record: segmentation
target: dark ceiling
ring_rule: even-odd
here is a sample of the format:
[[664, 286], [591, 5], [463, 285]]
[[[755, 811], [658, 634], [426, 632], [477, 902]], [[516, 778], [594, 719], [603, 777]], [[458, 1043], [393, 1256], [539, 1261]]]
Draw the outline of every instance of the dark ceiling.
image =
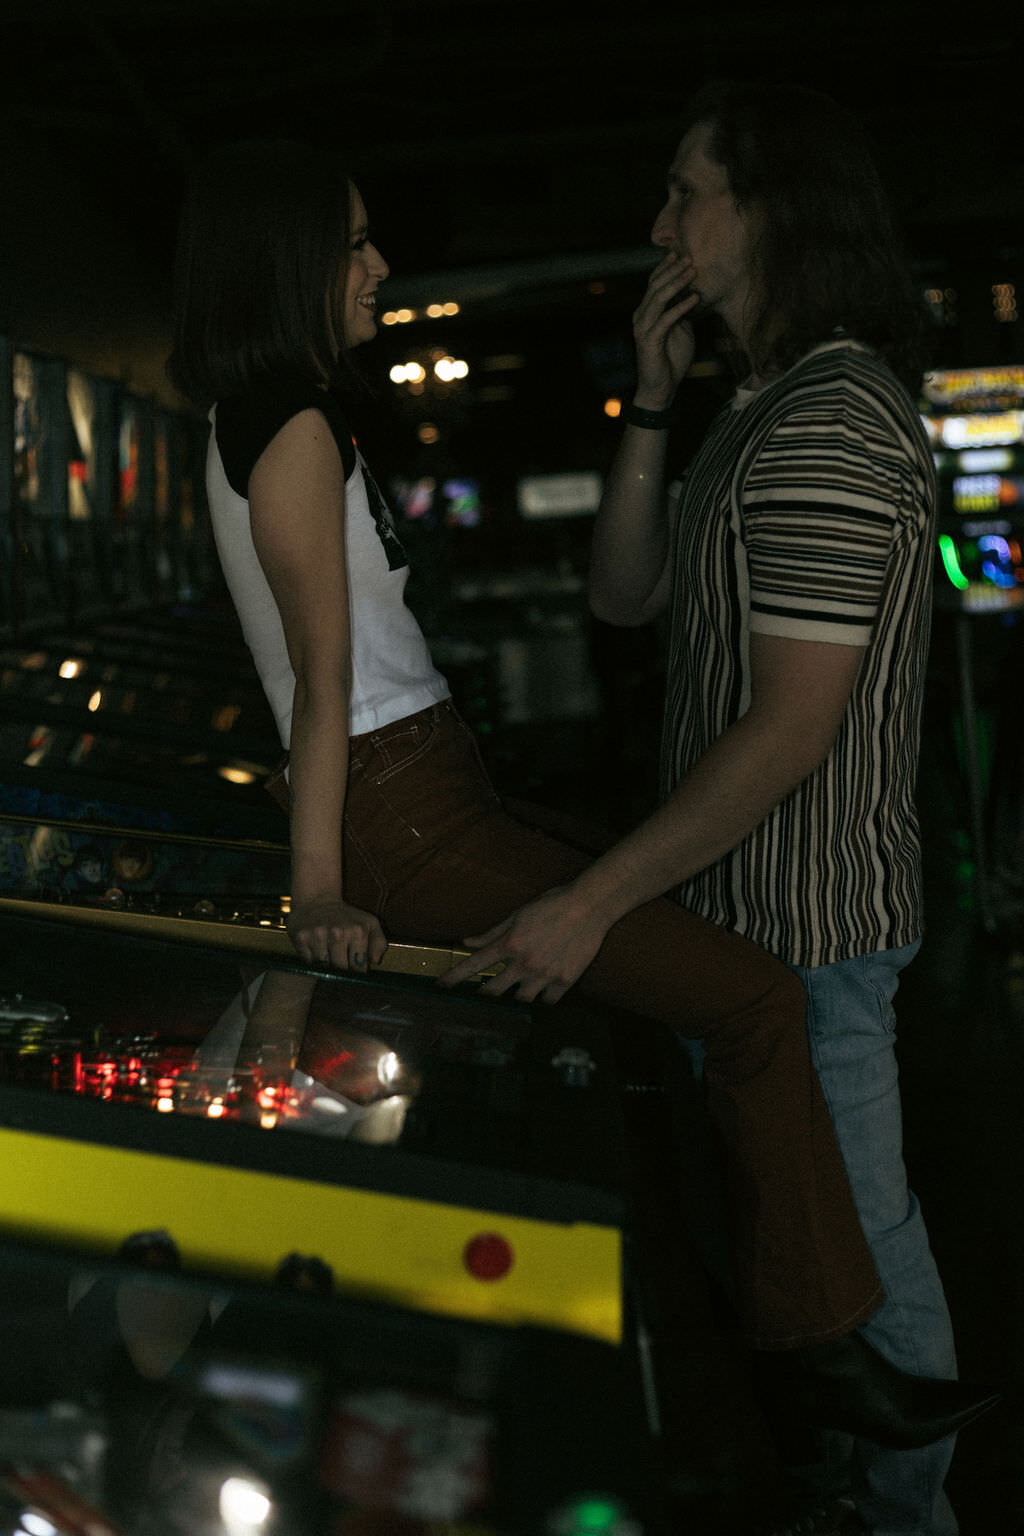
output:
[[254, 130], [315, 135], [351, 152], [382, 242], [405, 272], [642, 243], [655, 208], [681, 102], [710, 73], [769, 76], [813, 82], [861, 111], [874, 131], [892, 187], [909, 223], [1021, 216], [1024, 199], [1020, 91], [1024, 22], [1017, 7], [972, 20], [970, 11], [920, 5], [791, 3], [701, 6], [632, 0], [582, 6], [545, 0], [251, 0], [32, 0], [7, 11], [4, 40], [14, 69], [5, 89], [6, 113], [15, 135], [50, 145], [130, 216], [140, 241], [165, 246], [182, 169], [191, 155], [220, 138]]
[[1024, 14], [1021, 9], [944, 21], [948, 8], [900, 4], [734, 0], [729, 6], [626, 0], [582, 6], [550, 0], [28, 0], [6, 7], [2, 42], [8, 69], [0, 106], [0, 333], [163, 392], [174, 225], [182, 178], [192, 157], [224, 138], [260, 132], [312, 136], [338, 146], [355, 168], [377, 241], [392, 266], [387, 298], [393, 305], [472, 294], [478, 310], [563, 303], [570, 276], [578, 304], [590, 278], [620, 273], [616, 302], [631, 309], [683, 102], [694, 88], [714, 74], [801, 81], [829, 91], [864, 117], [916, 255], [942, 264], [952, 246], [992, 266], [1001, 281], [1024, 250]]

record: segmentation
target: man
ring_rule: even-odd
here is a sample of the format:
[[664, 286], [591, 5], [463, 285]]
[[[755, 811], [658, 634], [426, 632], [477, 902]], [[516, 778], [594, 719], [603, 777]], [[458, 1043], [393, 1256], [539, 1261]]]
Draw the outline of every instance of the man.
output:
[[[752, 938], [798, 969], [807, 989], [812, 1047], [860, 1215], [888, 1298], [862, 1332], [903, 1370], [939, 1377], [956, 1373], [949, 1315], [917, 1204], [905, 1183], [891, 1003], [901, 969], [915, 955], [921, 933], [919, 836], [913, 798], [928, 631], [934, 496], [930, 456], [912, 401], [895, 374], [915, 388], [914, 354], [921, 337], [919, 307], [895, 247], [880, 187], [858, 134], [830, 102], [803, 91], [726, 85], [703, 92], [693, 106], [652, 237], [664, 254], [635, 318], [639, 383], [597, 528], [591, 580], [593, 610], [610, 622], [636, 624], [670, 609], [670, 649], [663, 749], [664, 833], [681, 868], [683, 904]], [[674, 394], [694, 355], [691, 313], [716, 311], [748, 361], [751, 373], [691, 464], [671, 531], [660, 494]], [[958, 1526], [941, 1487], [953, 1446], [947, 1441], [919, 1452], [893, 1452], [858, 1443], [851, 1491], [861, 1522], [875, 1536], [952, 1536]]]
[[[891, 1007], [900, 971], [916, 951], [921, 932], [919, 837], [913, 798], [929, 620], [935, 501], [931, 458], [910, 393], [920, 378], [921, 309], [895, 244], [880, 184], [856, 129], [832, 102], [802, 89], [726, 85], [701, 93], [690, 113], [652, 239], [664, 252], [636, 314], [637, 388], [597, 521], [591, 568], [591, 607], [607, 622], [636, 626], [668, 611], [670, 634], [662, 803], [652, 816], [568, 886], [549, 893], [472, 943], [476, 962], [506, 967], [485, 989], [555, 1001], [591, 962], [612, 922], [653, 896], [677, 886], [683, 905], [754, 940], [797, 969], [807, 988], [812, 1047], [860, 1215], [888, 1299], [862, 1332], [903, 1370], [932, 1377], [956, 1374], [950, 1320], [917, 1203], [905, 1184]], [[862, 1527], [874, 1536], [953, 1536], [958, 1525], [941, 1488], [952, 1450], [949, 1439], [922, 1451], [892, 1451], [857, 1442], [850, 1489]], [[677, 509], [665, 511], [666, 446], [678, 387], [694, 359], [693, 313], [717, 313], [750, 369], [730, 406], [716, 418], [685, 478]]]

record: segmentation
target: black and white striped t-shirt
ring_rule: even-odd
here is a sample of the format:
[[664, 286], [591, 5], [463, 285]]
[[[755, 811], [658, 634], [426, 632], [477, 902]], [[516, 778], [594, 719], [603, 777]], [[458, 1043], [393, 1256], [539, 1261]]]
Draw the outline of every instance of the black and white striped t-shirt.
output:
[[750, 632], [863, 646], [864, 657], [839, 734], [826, 760], [735, 850], [679, 888], [683, 905], [754, 940], [791, 964], [819, 965], [909, 943], [921, 934], [920, 843], [914, 796], [930, 610], [935, 498], [933, 464], [915, 405], [880, 358], [845, 339], [817, 348], [779, 379], [755, 392], [742, 391], [715, 420], [684, 481], [678, 522], [662, 770], [666, 794], [722, 732], [747, 710]]

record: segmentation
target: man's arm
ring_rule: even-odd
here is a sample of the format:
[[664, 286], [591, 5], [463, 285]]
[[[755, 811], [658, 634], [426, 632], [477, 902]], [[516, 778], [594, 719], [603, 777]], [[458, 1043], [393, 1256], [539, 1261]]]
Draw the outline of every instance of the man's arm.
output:
[[641, 903], [668, 890], [716, 862], [748, 836], [823, 761], [835, 740], [863, 655], [861, 648], [754, 634], [751, 638], [752, 691], [750, 709], [716, 740], [651, 817], [619, 843], [613, 851], [577, 881], [579, 899], [607, 925]]
[[506, 967], [482, 989], [496, 995], [517, 987], [520, 998], [556, 1001], [592, 962], [609, 927], [622, 916], [719, 860], [753, 831], [787, 795], [823, 761], [834, 741], [863, 656], [861, 648], [754, 634], [751, 638], [752, 693], [749, 710], [719, 737], [653, 815], [601, 857], [569, 885], [540, 897], [488, 934], [466, 941], [480, 947], [445, 978], [451, 985], [500, 962]]
[[671, 575], [671, 518], [664, 486], [668, 433], [628, 425], [606, 482], [594, 529], [589, 572], [589, 601], [592, 612], [602, 621], [621, 626], [637, 626], [653, 620], [668, 604]]

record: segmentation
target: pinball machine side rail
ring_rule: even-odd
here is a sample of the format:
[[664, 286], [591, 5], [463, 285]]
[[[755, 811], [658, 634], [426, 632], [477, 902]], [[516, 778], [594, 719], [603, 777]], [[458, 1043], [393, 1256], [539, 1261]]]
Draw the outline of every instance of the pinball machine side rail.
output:
[[[107, 931], [213, 947], [257, 956], [265, 960], [296, 960], [296, 955], [283, 921], [204, 918], [137, 912], [126, 909], [82, 905], [31, 898], [0, 895], [0, 914], [96, 927]], [[433, 978], [441, 975], [469, 953], [454, 947], [391, 942], [380, 964], [371, 967], [371, 972]], [[480, 972], [484, 976], [496, 973], [494, 968]]]

